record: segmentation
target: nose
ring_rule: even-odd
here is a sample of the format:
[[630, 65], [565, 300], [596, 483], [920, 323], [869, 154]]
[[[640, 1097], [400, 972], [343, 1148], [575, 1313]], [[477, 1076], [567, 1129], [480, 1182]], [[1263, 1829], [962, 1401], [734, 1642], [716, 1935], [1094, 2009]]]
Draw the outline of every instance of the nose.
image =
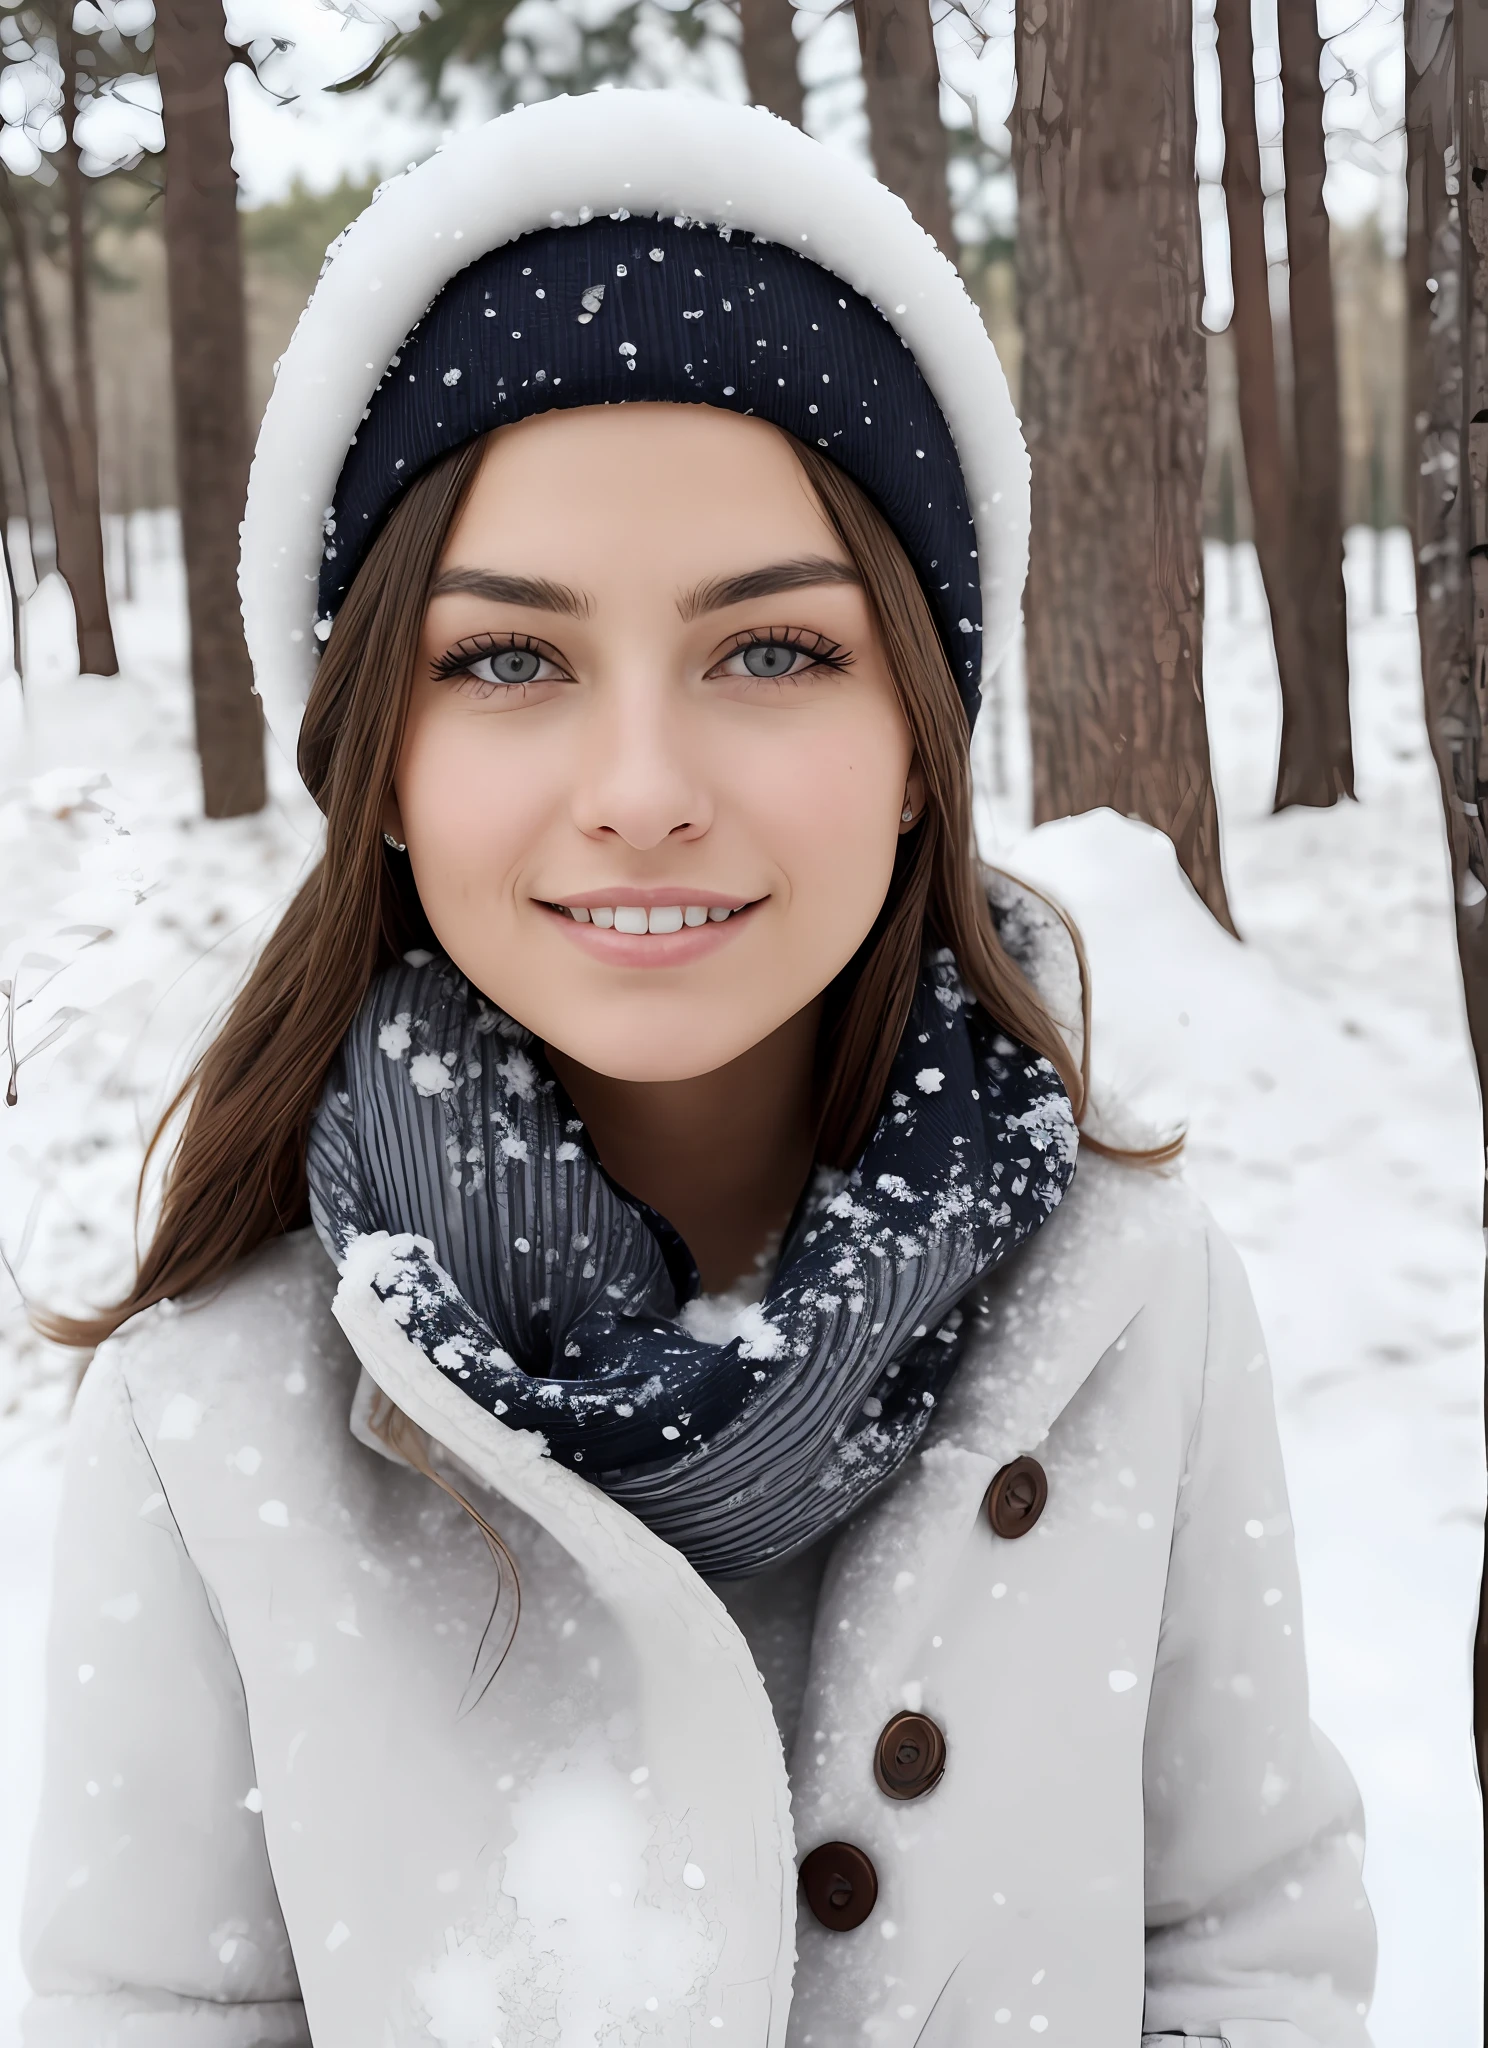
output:
[[700, 735], [685, 703], [659, 672], [615, 681], [597, 693], [584, 735], [573, 795], [573, 814], [579, 829], [589, 836], [616, 838], [638, 851], [649, 851], [674, 838], [690, 840], [704, 835], [712, 821], [713, 810]]

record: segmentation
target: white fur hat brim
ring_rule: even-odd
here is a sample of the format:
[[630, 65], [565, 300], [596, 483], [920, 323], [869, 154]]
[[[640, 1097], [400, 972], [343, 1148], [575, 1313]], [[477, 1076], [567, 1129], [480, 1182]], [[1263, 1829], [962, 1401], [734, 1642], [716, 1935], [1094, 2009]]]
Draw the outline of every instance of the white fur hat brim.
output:
[[995, 669], [1014, 631], [1026, 568], [1029, 518], [1029, 463], [1000, 361], [956, 270], [896, 196], [852, 164], [767, 112], [677, 92], [601, 91], [523, 108], [455, 137], [426, 162], [390, 182], [338, 241], [279, 366], [251, 467], [238, 582], [255, 683], [275, 739], [292, 758], [316, 660], [314, 625], [325, 521], [352, 438], [393, 354], [446, 282], [480, 255], [535, 230], [625, 209], [741, 228], [803, 252], [874, 303], [910, 347], [954, 439], [975, 521], [983, 598], [983, 676]]

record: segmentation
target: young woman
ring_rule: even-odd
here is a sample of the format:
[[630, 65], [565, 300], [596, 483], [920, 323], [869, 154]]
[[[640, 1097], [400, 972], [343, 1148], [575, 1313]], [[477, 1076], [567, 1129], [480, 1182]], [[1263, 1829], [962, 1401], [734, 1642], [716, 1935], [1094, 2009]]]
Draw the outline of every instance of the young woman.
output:
[[26, 1920], [32, 2044], [518, 2048], [733, 2042], [744, 2048], [979, 2048], [1004, 2036], [1104, 2048], [1182, 2037], [1256, 2048], [1364, 2043], [1373, 1931], [1359, 1884], [1360, 1815], [1348, 1772], [1310, 1725], [1292, 1541], [1263, 1347], [1236, 1257], [1172, 1178], [1075, 1140], [1085, 1095], [1078, 959], [1049, 909], [973, 863], [967, 745], [981, 677], [1007, 645], [1024, 572], [1027, 467], [998, 363], [950, 267], [883, 189], [767, 116], [681, 98], [610, 93], [528, 109], [464, 137], [387, 189], [337, 248], [282, 364], [256, 457], [244, 543], [244, 610], [265, 710], [327, 816], [326, 848], [196, 1074], [159, 1224], [128, 1300], [72, 1337], [106, 1337], [78, 1399], [57, 1567], [49, 1761]]

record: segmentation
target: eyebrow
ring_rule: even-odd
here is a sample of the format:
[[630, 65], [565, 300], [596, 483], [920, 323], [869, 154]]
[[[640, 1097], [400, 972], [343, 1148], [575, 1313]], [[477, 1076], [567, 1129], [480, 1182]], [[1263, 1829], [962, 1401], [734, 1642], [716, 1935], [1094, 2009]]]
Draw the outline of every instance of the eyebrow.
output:
[[467, 594], [493, 602], [526, 607], [581, 619], [590, 616], [593, 604], [587, 595], [547, 579], [507, 575], [469, 568], [457, 568], [442, 571], [435, 581], [431, 595]]
[[[678, 612], [686, 622], [718, 610], [794, 590], [825, 585], [859, 585], [862, 579], [850, 564], [827, 557], [801, 557], [700, 583], [678, 598]], [[431, 595], [469, 594], [490, 602], [515, 605], [582, 619], [590, 616], [593, 608], [590, 596], [548, 579], [508, 575], [478, 569], [456, 567], [438, 574]]]
[[716, 578], [697, 585], [678, 600], [678, 609], [683, 621], [691, 621], [707, 613], [797, 589], [832, 584], [860, 585], [862, 579], [850, 564], [826, 557], [805, 557], [781, 562], [733, 576]]

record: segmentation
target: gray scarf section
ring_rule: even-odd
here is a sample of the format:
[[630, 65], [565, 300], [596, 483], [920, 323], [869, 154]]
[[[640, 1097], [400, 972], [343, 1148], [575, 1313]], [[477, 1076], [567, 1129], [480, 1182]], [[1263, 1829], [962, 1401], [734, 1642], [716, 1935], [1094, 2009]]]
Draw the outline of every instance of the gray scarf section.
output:
[[879, 1121], [851, 1173], [818, 1171], [801, 1202], [762, 1302], [732, 1309], [698, 1298], [697, 1272], [675, 1231], [611, 1181], [536, 1043], [443, 960], [417, 954], [378, 977], [346, 1038], [314, 1123], [308, 1155], [312, 1217], [338, 1263], [360, 1237], [392, 1233], [375, 1282], [410, 1337], [439, 1369], [510, 1426], [541, 1432], [550, 1454], [601, 1486], [711, 1576], [742, 1577], [799, 1552], [844, 1519], [896, 1470], [922, 1435], [959, 1358], [960, 1305], [974, 1281], [1052, 1214], [1074, 1171], [1076, 1136], [1067, 1096], [1049, 1063], [1003, 1035], [964, 994], [948, 953], [928, 961]]

